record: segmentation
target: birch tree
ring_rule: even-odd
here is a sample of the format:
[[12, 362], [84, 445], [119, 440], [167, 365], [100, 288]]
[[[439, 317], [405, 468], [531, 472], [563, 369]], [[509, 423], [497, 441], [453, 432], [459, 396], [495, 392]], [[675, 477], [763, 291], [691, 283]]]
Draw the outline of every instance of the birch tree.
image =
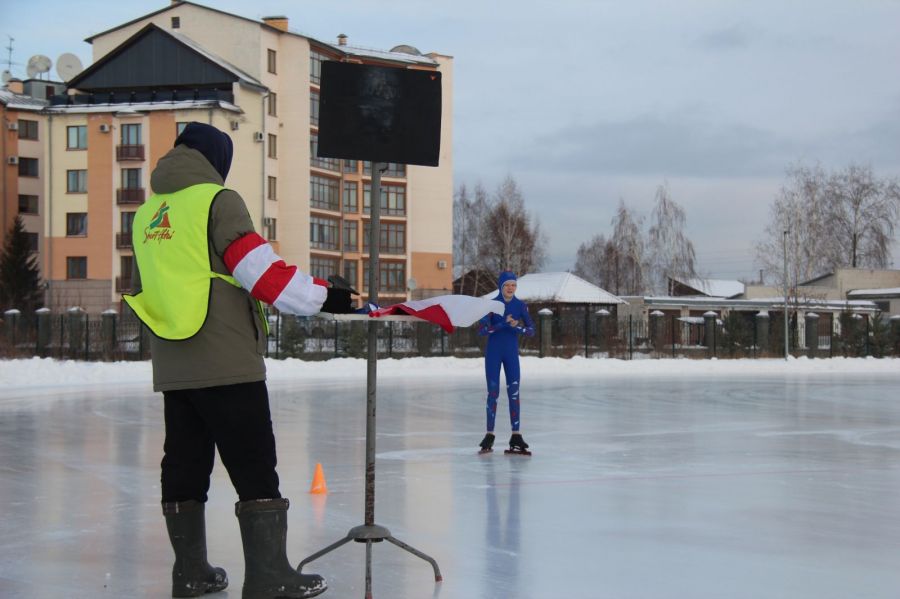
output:
[[481, 261], [488, 270], [495, 273], [505, 270], [511, 270], [519, 276], [539, 270], [546, 258], [546, 240], [536, 219], [532, 218], [525, 208], [523, 194], [512, 176], [508, 176], [499, 186], [484, 221], [486, 226], [482, 238], [485, 246], [481, 253]]
[[610, 283], [611, 291], [617, 295], [641, 295], [644, 290], [644, 242], [641, 229], [643, 219], [630, 211], [621, 199], [619, 206], [612, 222], [613, 228], [613, 234], [610, 241], [614, 252], [612, 279]]
[[659, 295], [669, 293], [668, 278], [688, 279], [696, 276], [695, 264], [696, 258], [693, 244], [685, 234], [686, 215], [684, 209], [672, 200], [666, 185], [661, 185], [657, 188], [654, 208], [651, 215], [651, 225], [648, 231], [647, 250], [646, 286], [650, 293]]

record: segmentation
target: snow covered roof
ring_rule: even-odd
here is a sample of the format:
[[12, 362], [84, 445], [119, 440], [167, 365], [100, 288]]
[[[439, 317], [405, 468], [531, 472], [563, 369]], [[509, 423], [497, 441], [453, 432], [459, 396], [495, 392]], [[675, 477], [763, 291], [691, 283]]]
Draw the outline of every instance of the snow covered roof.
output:
[[330, 48], [346, 55], [356, 56], [411, 64], [421, 64], [434, 66], [438, 65], [437, 61], [427, 56], [394, 51], [387, 51], [354, 46], [337, 45], [321, 41], [319, 42], [325, 44]]
[[48, 107], [45, 112], [56, 113], [100, 113], [132, 111], [137, 112], [164, 110], [206, 109], [216, 107], [235, 113], [244, 113], [241, 108], [231, 103], [220, 100], [184, 100], [182, 101], [164, 101], [126, 104], [117, 103], [57, 105]]
[[672, 278], [672, 280], [699, 291], [705, 295], [712, 297], [730, 298], [744, 293], [745, 287], [743, 283], [736, 280], [697, 278], [682, 279]]
[[877, 288], [875, 289], [859, 289], [848, 292], [848, 297], [861, 297], [859, 298], [868, 297], [878, 298], [885, 297], [900, 297], [900, 288]]
[[13, 92], [6, 88], [0, 88], [0, 103], [11, 109], [27, 110], [34, 111], [39, 111], [48, 105], [48, 101]]
[[[518, 278], [517, 283], [516, 297], [527, 302], [537, 302], [535, 301], [562, 303], [598, 304], [627, 304], [624, 300], [581, 278], [569, 272], [552, 272], [550, 273], [536, 273], [528, 274]], [[493, 291], [482, 297], [493, 297], [497, 292]]]

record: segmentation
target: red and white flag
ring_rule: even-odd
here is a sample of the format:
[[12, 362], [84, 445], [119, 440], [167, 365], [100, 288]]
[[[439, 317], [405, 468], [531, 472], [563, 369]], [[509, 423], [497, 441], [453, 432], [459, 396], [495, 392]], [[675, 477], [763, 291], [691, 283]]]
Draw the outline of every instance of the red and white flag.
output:
[[452, 333], [455, 327], [466, 327], [473, 324], [489, 313], [503, 314], [505, 305], [500, 301], [463, 295], [444, 295], [421, 300], [410, 301], [381, 308], [370, 313], [371, 318], [389, 315], [410, 315], [437, 324], [448, 333]]

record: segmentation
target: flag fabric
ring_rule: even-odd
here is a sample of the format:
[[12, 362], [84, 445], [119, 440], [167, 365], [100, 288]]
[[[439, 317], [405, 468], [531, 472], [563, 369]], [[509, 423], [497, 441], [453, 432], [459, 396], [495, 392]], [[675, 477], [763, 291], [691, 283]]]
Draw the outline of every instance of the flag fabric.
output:
[[448, 333], [452, 333], [455, 327], [465, 327], [473, 324], [489, 313], [503, 314], [505, 305], [500, 301], [463, 295], [445, 295], [419, 300], [405, 302], [381, 308], [370, 312], [370, 316], [375, 318], [388, 315], [410, 315], [438, 325]]

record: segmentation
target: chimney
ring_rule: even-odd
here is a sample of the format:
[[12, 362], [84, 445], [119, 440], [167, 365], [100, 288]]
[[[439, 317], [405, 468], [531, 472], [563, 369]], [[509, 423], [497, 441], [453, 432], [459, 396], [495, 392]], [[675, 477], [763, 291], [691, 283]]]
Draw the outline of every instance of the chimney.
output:
[[11, 78], [7, 84], [7, 89], [11, 92], [18, 94], [24, 94], [24, 85], [23, 81], [17, 78]]
[[288, 32], [288, 25], [289, 21], [288, 17], [284, 16], [269, 16], [262, 18], [263, 22], [272, 27], [285, 32]]
[[342, 33], [337, 36], [338, 44], [340, 46], [346, 46], [347, 44], [348, 36]]

